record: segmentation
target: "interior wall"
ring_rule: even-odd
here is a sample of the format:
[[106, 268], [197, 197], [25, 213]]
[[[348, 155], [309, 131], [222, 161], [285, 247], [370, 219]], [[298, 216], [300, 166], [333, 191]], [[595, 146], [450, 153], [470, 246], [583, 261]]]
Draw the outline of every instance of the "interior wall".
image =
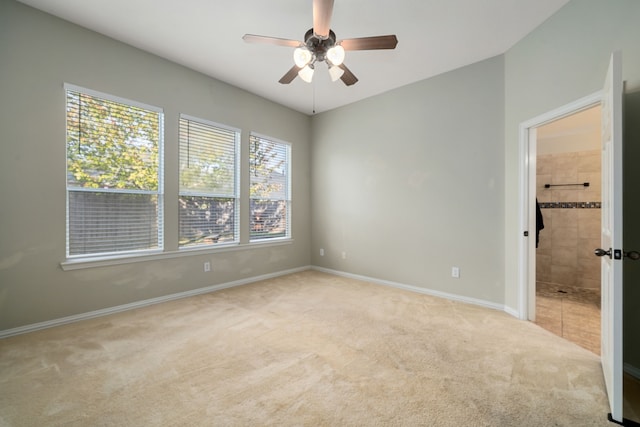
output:
[[[544, 227], [539, 234], [539, 244], [536, 250], [536, 282], [543, 282], [556, 285], [583, 288], [601, 288], [601, 260], [593, 255], [593, 249], [600, 247], [601, 231], [601, 150], [586, 150], [584, 151], [537, 155], [537, 196], [544, 222]], [[561, 184], [589, 182], [589, 186], [565, 186]], [[560, 186], [546, 188], [545, 183]]]
[[[87, 312], [309, 265], [310, 229], [309, 167], [310, 123], [309, 117], [155, 56], [87, 30], [13, 1], [3, 0], [0, 4], [0, 127], [2, 145], [0, 160], [0, 288], [0, 331]], [[160, 260], [63, 272], [59, 264], [65, 259], [65, 96], [63, 86], [65, 82], [163, 108], [165, 115], [165, 241], [168, 250], [177, 250], [178, 232], [178, 115], [184, 113], [242, 129], [242, 174], [241, 225], [248, 222], [248, 136], [250, 130], [292, 143], [293, 240], [291, 244], [213, 253], [202, 253]], [[203, 261], [211, 261], [212, 273], [203, 273]]]
[[536, 128], [537, 136], [536, 150], [538, 155], [596, 150], [601, 150], [601, 139], [600, 134], [601, 124], [601, 107], [598, 105]]
[[[312, 261], [314, 265], [340, 271], [501, 304], [504, 299], [503, 258], [503, 114], [503, 59], [499, 56], [347, 106], [315, 116], [312, 125], [312, 211]], [[460, 278], [451, 278], [452, 266], [460, 267]]]
[[[518, 43], [505, 54], [505, 218], [505, 297], [506, 305], [515, 309], [518, 305], [519, 287], [518, 267], [519, 263], [519, 245], [522, 234], [520, 227], [520, 202], [519, 185], [521, 163], [519, 149], [519, 124], [601, 90], [612, 50], [622, 50], [623, 78], [626, 82], [627, 97], [640, 89], [640, 50], [637, 45], [640, 38], [640, 2], [633, 0], [618, 0], [604, 2], [600, 0], [573, 0]], [[640, 341], [631, 334], [625, 334], [625, 361], [640, 367], [640, 345], [633, 343]], [[625, 326], [637, 331], [640, 321], [637, 315], [625, 315]], [[632, 212], [627, 208], [635, 197], [628, 189], [624, 192], [625, 204], [624, 215], [627, 219]], [[630, 304], [635, 304], [625, 285], [625, 313], [629, 312]], [[629, 176], [630, 171], [626, 168], [624, 172], [625, 189], [631, 183]], [[628, 110], [624, 113], [626, 122], [637, 121]], [[629, 234], [636, 231], [626, 229], [625, 241], [633, 239]], [[636, 155], [627, 146], [625, 155]], [[624, 146], [637, 143], [626, 140]], [[629, 283], [629, 277], [625, 276], [625, 284]], [[635, 161], [626, 157], [625, 162]]]

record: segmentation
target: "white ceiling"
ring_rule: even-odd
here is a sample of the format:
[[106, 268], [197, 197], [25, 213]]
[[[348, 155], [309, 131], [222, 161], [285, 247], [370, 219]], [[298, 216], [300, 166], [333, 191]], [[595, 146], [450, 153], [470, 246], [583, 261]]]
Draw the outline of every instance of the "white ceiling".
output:
[[347, 52], [345, 64], [360, 79], [357, 84], [347, 87], [340, 81], [332, 83], [324, 66], [319, 66], [311, 85], [297, 78], [287, 86], [277, 82], [293, 65], [292, 48], [246, 43], [241, 38], [246, 33], [300, 40], [312, 25], [312, 0], [19, 0], [23, 3], [183, 65], [306, 114], [326, 111], [503, 53], [569, 1], [559, 0], [335, 0], [331, 27], [339, 39], [391, 34], [396, 34], [399, 41], [396, 50], [358, 51]]

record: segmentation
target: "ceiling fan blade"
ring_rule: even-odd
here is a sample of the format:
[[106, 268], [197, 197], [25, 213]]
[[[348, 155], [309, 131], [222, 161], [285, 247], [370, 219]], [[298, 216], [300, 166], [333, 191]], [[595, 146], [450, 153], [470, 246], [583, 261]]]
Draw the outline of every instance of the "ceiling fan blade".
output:
[[343, 64], [339, 65], [339, 67], [344, 71], [343, 75], [339, 78], [343, 81], [345, 85], [350, 86], [354, 84], [358, 81], [357, 77]]
[[313, 29], [314, 33], [318, 38], [323, 39], [329, 38], [330, 24], [333, 8], [334, 0], [313, 0]]
[[282, 46], [291, 47], [297, 47], [303, 44], [299, 41], [287, 39], [272, 37], [263, 36], [250, 34], [246, 34], [242, 37], [245, 42], [252, 43], [266, 44]]
[[288, 84], [292, 82], [297, 76], [298, 72], [301, 68], [295, 65], [279, 80], [279, 83], [284, 84]]
[[343, 40], [339, 43], [346, 51], [359, 50], [391, 49], [395, 49], [398, 42], [396, 35], [385, 35], [383, 36], [378, 36], [347, 39]]

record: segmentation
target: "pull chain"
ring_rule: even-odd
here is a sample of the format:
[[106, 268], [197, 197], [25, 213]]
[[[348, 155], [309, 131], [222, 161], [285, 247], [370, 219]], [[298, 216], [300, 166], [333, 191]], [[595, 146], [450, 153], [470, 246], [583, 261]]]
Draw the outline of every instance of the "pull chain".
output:
[[312, 114], [314, 114], [316, 113], [315, 109], [316, 101], [316, 83], [314, 79], [313, 84], [313, 99]]

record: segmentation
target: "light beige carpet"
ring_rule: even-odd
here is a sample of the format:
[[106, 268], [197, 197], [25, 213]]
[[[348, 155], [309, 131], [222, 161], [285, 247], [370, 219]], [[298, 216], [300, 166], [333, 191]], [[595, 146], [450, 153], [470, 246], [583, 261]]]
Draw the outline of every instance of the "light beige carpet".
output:
[[312, 271], [308, 271], [253, 284], [0, 340], [0, 426], [402, 426], [607, 426], [608, 407], [598, 356], [562, 339], [529, 322], [520, 321], [502, 312]]

